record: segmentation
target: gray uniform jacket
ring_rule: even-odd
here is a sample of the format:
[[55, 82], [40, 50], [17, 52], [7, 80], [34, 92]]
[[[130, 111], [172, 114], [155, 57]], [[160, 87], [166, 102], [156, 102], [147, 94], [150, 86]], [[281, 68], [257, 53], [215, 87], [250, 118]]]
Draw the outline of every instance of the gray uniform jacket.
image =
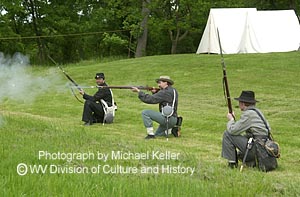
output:
[[255, 108], [261, 114], [267, 123], [267, 124], [270, 130], [269, 122], [268, 124], [267, 120], [264, 117], [260, 110], [256, 108], [254, 107], [256, 106], [249, 106], [242, 112], [240, 120], [237, 121], [233, 120], [228, 121], [227, 126], [227, 131], [232, 135], [240, 135], [245, 132], [247, 136], [252, 136], [250, 135], [259, 136], [268, 136], [268, 131], [263, 121], [257, 113], [256, 111], [252, 110], [251, 109]]
[[174, 98], [174, 91], [172, 90], [175, 90], [175, 95], [174, 112], [172, 116], [178, 117], [177, 116], [178, 97], [178, 94], [176, 90], [172, 86], [168, 86], [167, 88], [159, 90], [158, 92], [152, 95], [144, 93], [145, 92], [140, 91], [138, 95], [139, 99], [145, 103], [150, 104], [159, 104], [159, 111], [161, 112], [162, 107], [166, 106], [167, 104], [170, 106], [172, 106]]

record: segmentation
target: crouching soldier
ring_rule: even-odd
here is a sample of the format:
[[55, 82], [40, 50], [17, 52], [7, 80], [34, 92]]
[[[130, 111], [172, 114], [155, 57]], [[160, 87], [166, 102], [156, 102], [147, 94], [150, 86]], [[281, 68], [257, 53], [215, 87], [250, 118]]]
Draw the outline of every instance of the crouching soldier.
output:
[[[255, 148], [248, 148], [249, 150], [247, 152], [247, 147], [249, 138], [268, 139], [268, 130], [264, 122], [264, 119], [269, 128], [269, 124], [264, 117], [262, 113], [256, 106], [256, 102], [259, 102], [255, 98], [255, 93], [252, 91], [242, 91], [240, 97], [234, 99], [239, 101], [239, 107], [242, 112], [240, 119], [241, 120], [235, 121], [234, 117], [234, 113], [228, 113], [227, 116], [228, 121], [227, 124], [227, 130], [224, 132], [222, 142], [222, 157], [228, 160], [228, 167], [234, 168], [238, 166], [238, 159], [243, 159], [246, 152], [248, 153], [245, 159], [247, 165], [253, 167], [255, 166]], [[258, 115], [261, 114], [262, 118]]]

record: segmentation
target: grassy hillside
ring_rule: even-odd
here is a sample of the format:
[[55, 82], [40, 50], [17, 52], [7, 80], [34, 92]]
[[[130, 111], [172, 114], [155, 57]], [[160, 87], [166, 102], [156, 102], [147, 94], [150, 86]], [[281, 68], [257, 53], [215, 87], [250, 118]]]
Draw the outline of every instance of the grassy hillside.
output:
[[[26, 73], [32, 79], [40, 77], [44, 80], [36, 86], [29, 86], [25, 93], [5, 97], [6, 92], [1, 92], [0, 140], [1, 144], [0, 183], [2, 196], [147, 196], [299, 196], [300, 173], [299, 162], [300, 148], [299, 127], [300, 111], [299, 107], [300, 83], [300, 52], [286, 53], [225, 55], [231, 97], [239, 97], [241, 90], [253, 90], [256, 94], [256, 99], [260, 101], [257, 105], [264, 113], [271, 125], [274, 137], [281, 144], [282, 156], [279, 160], [279, 168], [275, 171], [268, 173], [261, 172], [256, 169], [232, 170], [227, 168], [227, 161], [220, 157], [222, 133], [225, 129], [227, 109], [222, 88], [222, 70], [219, 55], [198, 55], [192, 54], [148, 57], [100, 63], [95, 61], [63, 66], [67, 73], [73, 77], [79, 85], [94, 85], [94, 76], [96, 72], [105, 72], [107, 84], [114, 85], [143, 85], [156, 86], [154, 79], [162, 75], [170, 75], [179, 93], [179, 106], [178, 113], [183, 117], [182, 136], [178, 138], [170, 137], [168, 142], [164, 137], [148, 141], [144, 140], [146, 132], [141, 119], [141, 110], [146, 109], [157, 109], [158, 105], [148, 105], [139, 101], [136, 94], [128, 90], [113, 90], [118, 107], [114, 124], [106, 125], [97, 124], [89, 127], [82, 126], [81, 117], [83, 105], [76, 101], [66, 84], [67, 80], [58, 68], [32, 66], [26, 69]], [[136, 158], [112, 158], [112, 154], [119, 152], [135, 154]], [[240, 114], [237, 101], [232, 100], [235, 113], [238, 119]], [[151, 157], [152, 152], [161, 153], [161, 157]], [[22, 173], [24, 169], [28, 171], [24, 176], [18, 175], [17, 170]], [[85, 89], [92, 95], [96, 89]], [[50, 153], [52, 157], [44, 157], [44, 153]], [[88, 155], [88, 159], [79, 156]], [[104, 156], [108, 154], [109, 158], [105, 160]], [[167, 167], [171, 167], [173, 171], [168, 171]], [[73, 161], [68, 157], [73, 154]], [[170, 153], [173, 157], [167, 157]]]

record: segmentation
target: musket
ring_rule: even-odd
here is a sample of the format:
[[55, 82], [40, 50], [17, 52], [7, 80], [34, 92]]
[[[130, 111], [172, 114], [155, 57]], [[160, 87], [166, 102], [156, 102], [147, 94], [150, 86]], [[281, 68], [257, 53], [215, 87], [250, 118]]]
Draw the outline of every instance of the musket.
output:
[[68, 79], [70, 82], [71, 80], [71, 83], [80, 91], [83, 89], [81, 88], [80, 87], [67, 73], [63, 70], [63, 68], [58, 65], [55, 61], [56, 60], [53, 60], [48, 54], [48, 58], [59, 68]]
[[103, 88], [118, 89], [132, 89], [134, 87], [138, 88], [138, 89], [151, 91], [154, 90], [159, 91], [160, 89], [155, 87], [143, 86], [96, 86], [99, 88]]
[[[48, 54], [48, 58], [59, 68], [70, 82], [80, 91], [83, 89], [68, 75], [61, 66], [58, 65], [54, 59], [52, 59]], [[76, 99], [80, 102], [83, 103], [76, 95], [71, 87], [71, 90]]]
[[235, 116], [234, 118], [232, 107], [230, 95], [228, 82], [227, 77], [226, 70], [226, 66], [224, 61], [224, 57], [223, 56], [221, 43], [220, 39], [219, 30], [217, 29], [218, 40], [220, 49], [221, 61], [223, 73], [223, 85], [224, 95], [227, 101], [228, 110], [231, 115], [232, 113], [232, 115], [235, 120]]
[[79, 86], [77, 87], [84, 88], [103, 88], [118, 89], [132, 89], [134, 87], [138, 88], [138, 89], [151, 91], [154, 90], [159, 91], [160, 89], [155, 87], [143, 86], [123, 86], [113, 85], [111, 86]]

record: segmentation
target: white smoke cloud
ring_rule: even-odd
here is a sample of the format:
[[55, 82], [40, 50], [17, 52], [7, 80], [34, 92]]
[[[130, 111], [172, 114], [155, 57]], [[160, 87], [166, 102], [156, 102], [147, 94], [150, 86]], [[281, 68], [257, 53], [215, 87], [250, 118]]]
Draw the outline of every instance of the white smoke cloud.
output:
[[20, 53], [16, 53], [12, 56], [6, 56], [0, 52], [0, 103], [7, 99], [25, 103], [32, 103], [38, 95], [45, 93], [51, 86], [55, 86], [60, 81], [57, 75], [54, 70], [49, 69], [46, 76], [36, 76], [32, 74], [29, 60], [29, 57]]

